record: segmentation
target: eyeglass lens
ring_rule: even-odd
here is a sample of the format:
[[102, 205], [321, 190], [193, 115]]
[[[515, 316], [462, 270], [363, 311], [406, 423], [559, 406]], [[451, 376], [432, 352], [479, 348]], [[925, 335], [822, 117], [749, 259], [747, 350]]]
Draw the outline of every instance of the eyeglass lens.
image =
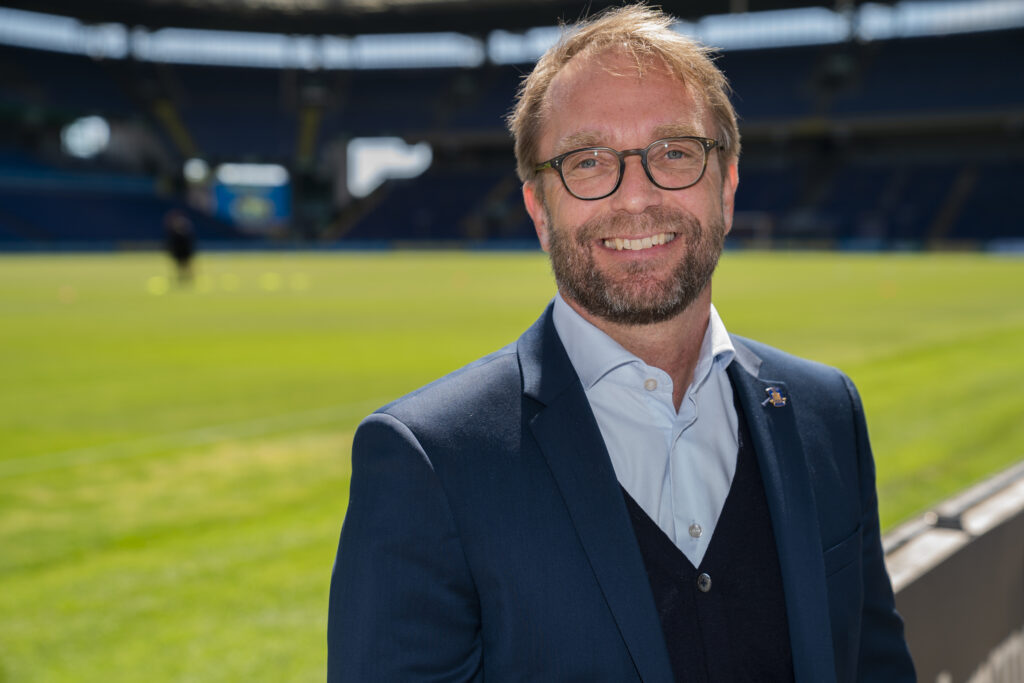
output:
[[[705, 148], [698, 141], [686, 139], [660, 141], [648, 149], [647, 161], [650, 174], [657, 184], [667, 189], [680, 189], [694, 184], [699, 178], [704, 167]], [[621, 167], [618, 155], [609, 150], [592, 149], [579, 151], [564, 158], [561, 165], [561, 172], [567, 187], [572, 193], [582, 198], [595, 198], [609, 194], [618, 184]]]

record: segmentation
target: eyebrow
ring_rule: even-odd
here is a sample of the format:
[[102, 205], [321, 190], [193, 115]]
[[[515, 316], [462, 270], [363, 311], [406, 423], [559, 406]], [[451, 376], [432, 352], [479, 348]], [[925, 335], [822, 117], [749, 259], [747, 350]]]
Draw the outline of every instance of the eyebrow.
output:
[[682, 137], [686, 136], [705, 137], [704, 133], [688, 123], [675, 123], [660, 126], [654, 129], [654, 139], [658, 139], [670, 137]]
[[[555, 156], [581, 148], [603, 146], [609, 146], [604, 141], [605, 135], [598, 131], [586, 130], [571, 134], [558, 141], [555, 148]], [[704, 133], [688, 123], [670, 123], [656, 127], [653, 132], [653, 136], [649, 142], [664, 138], [689, 136], [704, 137]]]
[[603, 146], [601, 133], [594, 131], [580, 131], [569, 135], [559, 140], [555, 147], [555, 152], [556, 156], [572, 150], [588, 147]]

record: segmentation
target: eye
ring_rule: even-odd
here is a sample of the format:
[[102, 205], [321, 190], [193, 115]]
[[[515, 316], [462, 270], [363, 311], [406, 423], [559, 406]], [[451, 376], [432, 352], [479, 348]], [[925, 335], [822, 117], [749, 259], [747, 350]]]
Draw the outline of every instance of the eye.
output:
[[617, 168], [618, 158], [603, 150], [588, 150], [569, 155], [563, 162], [563, 172], [577, 176], [603, 174]]
[[655, 164], [666, 165], [676, 167], [688, 167], [701, 162], [703, 158], [702, 154], [703, 150], [699, 143], [688, 139], [665, 141], [649, 151], [649, 161]]
[[693, 156], [693, 152], [684, 145], [680, 144], [667, 144], [656, 149], [652, 155], [655, 159], [674, 162], [687, 160]]

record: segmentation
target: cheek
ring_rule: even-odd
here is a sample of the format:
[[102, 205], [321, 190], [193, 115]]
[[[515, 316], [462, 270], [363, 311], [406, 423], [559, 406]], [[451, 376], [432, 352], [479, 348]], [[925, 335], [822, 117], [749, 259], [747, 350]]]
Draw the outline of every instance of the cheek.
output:
[[[724, 197], [721, 191], [721, 187], [716, 180], [714, 184], [709, 183], [707, 188], [698, 197], [694, 197], [694, 201], [687, 207], [693, 215], [706, 219], [712, 216], [717, 219], [722, 215], [724, 205], [723, 202]], [[685, 193], [687, 190], [680, 191]]]
[[609, 216], [615, 212], [606, 205], [606, 200], [586, 201], [567, 196], [559, 197], [557, 201], [552, 201], [549, 205], [549, 217], [553, 227], [562, 233], [576, 234], [584, 224]]

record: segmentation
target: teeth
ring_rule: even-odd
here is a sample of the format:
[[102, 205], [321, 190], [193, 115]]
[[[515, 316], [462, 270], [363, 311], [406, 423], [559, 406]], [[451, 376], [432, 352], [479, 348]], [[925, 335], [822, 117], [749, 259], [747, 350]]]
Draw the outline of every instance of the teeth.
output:
[[641, 250], [665, 244], [674, 240], [676, 237], [676, 233], [660, 233], [655, 235], [638, 239], [609, 238], [604, 240], [603, 243], [606, 248], [617, 250]]

